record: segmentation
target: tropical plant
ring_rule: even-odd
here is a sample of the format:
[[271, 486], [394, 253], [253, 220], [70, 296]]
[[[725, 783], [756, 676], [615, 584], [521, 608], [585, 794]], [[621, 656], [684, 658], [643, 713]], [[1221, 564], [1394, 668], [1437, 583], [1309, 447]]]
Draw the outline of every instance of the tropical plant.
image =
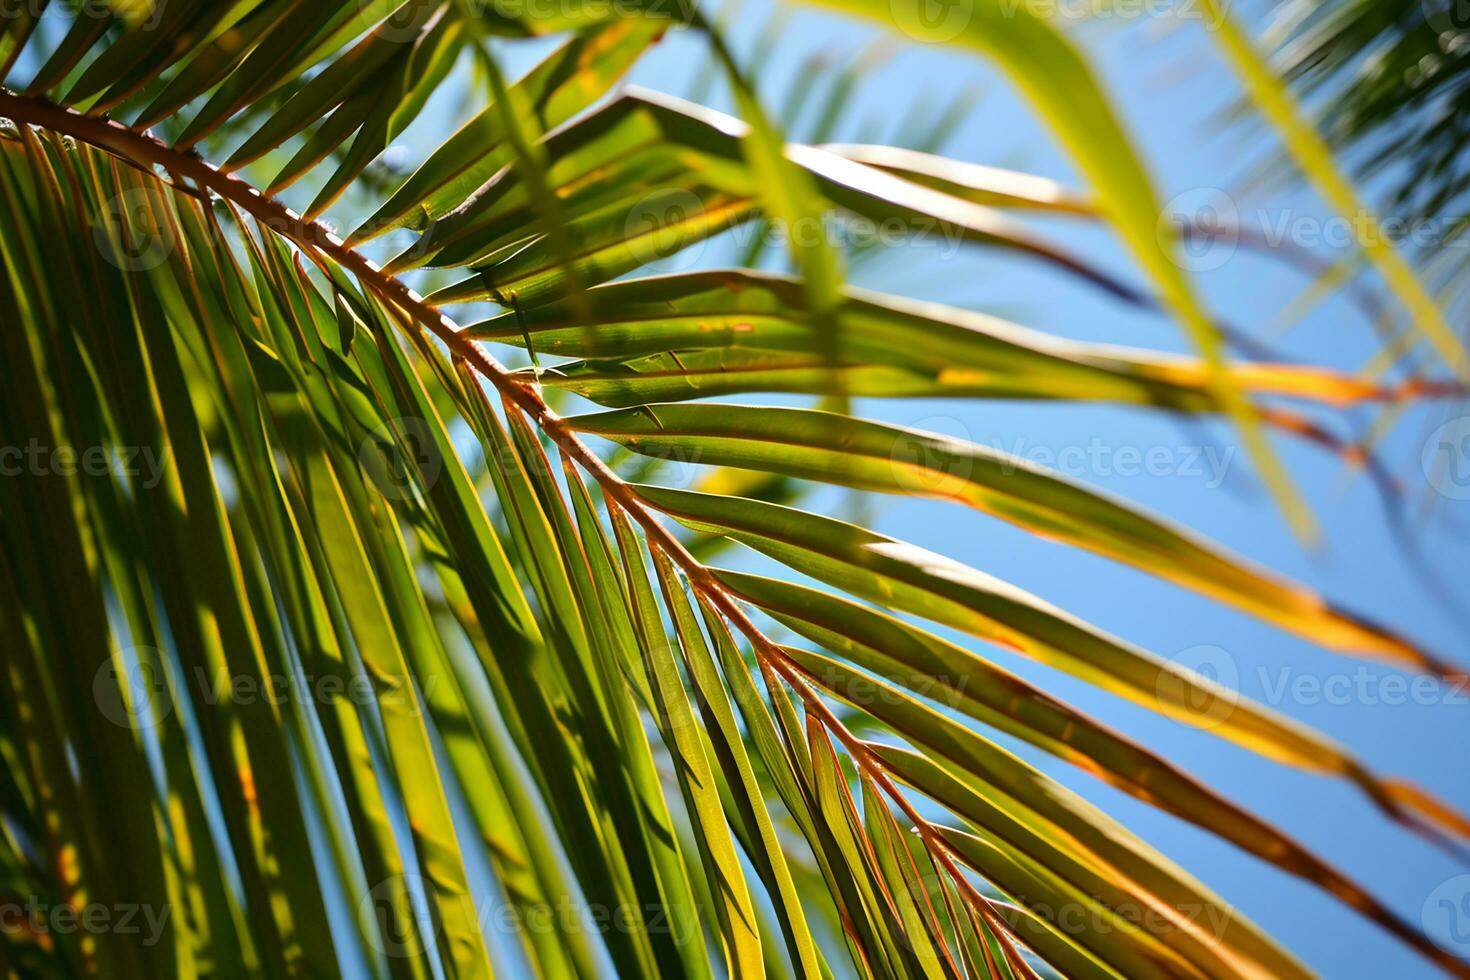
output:
[[[1393, 222], [1392, 235], [1450, 318], [1463, 320], [1470, 297], [1464, 288], [1467, 186], [1466, 149], [1470, 134], [1470, 23], [1465, 5], [1447, 0], [1425, 0], [1410, 4], [1354, 0], [1288, 0], [1274, 9], [1264, 40], [1276, 53], [1276, 69], [1313, 113], [1326, 142], [1362, 182], [1370, 187]], [[1321, 280], [1327, 290], [1359, 274], [1363, 256], [1350, 254]], [[1388, 344], [1382, 361], [1413, 357], [1404, 347]], [[1378, 314], [1380, 324], [1393, 324], [1396, 310]]]
[[1463, 6], [1441, 0], [1409, 4], [1296, 0], [1279, 6], [1268, 38], [1280, 51], [1281, 70], [1321, 112], [1321, 127], [1333, 146], [1349, 154], [1361, 178], [1384, 177], [1392, 209], [1411, 218], [1444, 220], [1447, 233], [1427, 248], [1431, 256], [1463, 231], [1462, 209], [1468, 180], [1461, 165], [1470, 133], [1470, 88], [1466, 85], [1470, 51], [1470, 26]]
[[[0, 22], [0, 441], [22, 477], [1, 479], [0, 859], [5, 893], [77, 915], [131, 909], [128, 919], [68, 930], [28, 916], [0, 921], [6, 975], [482, 977], [509, 960], [539, 975], [1299, 977], [1306, 968], [1203, 884], [1101, 811], [991, 740], [988, 728], [1036, 747], [1322, 888], [1453, 975], [1470, 969], [1313, 852], [1149, 749], [918, 622], [983, 639], [1288, 765], [1349, 781], [1389, 818], [1454, 850], [1470, 823], [1419, 789], [1373, 772], [1329, 739], [980, 571], [865, 528], [731, 488], [771, 489], [739, 474], [949, 500], [1201, 592], [1326, 646], [1459, 680], [1461, 669], [1180, 527], [1051, 472], [986, 448], [855, 417], [852, 397], [1106, 401], [1233, 421], [1287, 510], [1306, 524], [1263, 434], [1268, 428], [1355, 454], [1285, 400], [1327, 407], [1435, 393], [1287, 364], [1231, 363], [1179, 265], [1143, 169], [1078, 52], [1025, 6], [979, 3], [947, 38], [997, 59], [1015, 78], [1089, 179], [1091, 195], [905, 148], [785, 144], [717, 30], [695, 10], [647, 2], [521, 5], [415, 0], [36, 0]], [[1140, 307], [1170, 310], [1200, 343], [1201, 359], [1068, 342], [978, 314], [844, 286], [844, 252], [798, 230], [838, 213], [918, 227], [937, 222], [974, 247], [1022, 252]], [[606, 96], [639, 55], [674, 25], [703, 33], [744, 120], [641, 90]], [[624, 278], [676, 250], [756, 220], [787, 230], [792, 276], [742, 269]], [[405, 176], [375, 163], [468, 58], [489, 90], [482, 110]], [[1153, 285], [1141, 291], [1085, 264], [1014, 217], [1059, 210], [1109, 223]], [[699, 491], [637, 484], [610, 466], [607, 441], [624, 453], [718, 467]], [[705, 564], [710, 540], [736, 541], [789, 570], [772, 577]], [[514, 83], [499, 66], [504, 45], [552, 34], [559, 44]], [[363, 225], [341, 238], [317, 219], [344, 193], [376, 198]], [[896, 4], [857, 0], [840, 5], [918, 33], [938, 29]], [[406, 228], [413, 243], [380, 265], [367, 250]], [[711, 399], [762, 392], [816, 397], [758, 406]], [[492, 314], [462, 327], [446, 315], [488, 301]], [[528, 367], [505, 367], [490, 344], [523, 348]], [[1461, 363], [1431, 314], [1425, 334]], [[578, 398], [608, 410], [564, 417]], [[311, 187], [303, 215], [281, 202]]]

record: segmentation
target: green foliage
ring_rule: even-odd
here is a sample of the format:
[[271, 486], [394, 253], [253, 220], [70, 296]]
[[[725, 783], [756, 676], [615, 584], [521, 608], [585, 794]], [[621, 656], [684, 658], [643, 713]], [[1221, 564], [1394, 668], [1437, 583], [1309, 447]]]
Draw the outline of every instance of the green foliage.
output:
[[[1468, 178], [1460, 165], [1470, 134], [1465, 121], [1470, 114], [1470, 90], [1465, 83], [1470, 64], [1470, 29], [1463, 7], [1438, 0], [1415, 4], [1299, 0], [1280, 6], [1272, 34], [1281, 51], [1281, 70], [1319, 107], [1324, 135], [1346, 154], [1363, 178], [1383, 178], [1392, 212], [1408, 217], [1444, 221], [1446, 230], [1459, 230]], [[1447, 233], [1428, 246], [1426, 260], [1455, 240]]]
[[[1163, 758], [919, 622], [929, 621], [1041, 661], [1282, 763], [1352, 783], [1394, 821], [1441, 842], [1470, 836], [1465, 820], [1409, 785], [1376, 774], [1322, 736], [979, 570], [794, 504], [806, 485], [945, 499], [1196, 590], [1345, 654], [1377, 655], [1448, 680], [1461, 672], [1401, 637], [1136, 507], [994, 450], [855, 418], [852, 397], [1108, 401], [1330, 440], [1271, 398], [1332, 407], [1413, 394], [1302, 365], [1226, 364], [1219, 335], [1157, 229], [1153, 190], [1082, 57], [1052, 26], [1020, 9], [982, 5], [957, 41], [999, 60], [1054, 127], [1098, 197], [904, 148], [786, 144], [715, 28], [676, 4], [570, 2], [545, 10], [440, 0], [158, 0], [153, 4], [55, 4], [54, 18], [20, 14], [0, 26], [0, 366], [0, 418], [6, 446], [41, 447], [47, 465], [1, 481], [0, 888], [51, 909], [141, 910], [138, 928], [0, 930], [0, 969], [15, 976], [567, 976], [1304, 977], [1293, 956], [1147, 842], [988, 737], [989, 729], [1031, 744], [1324, 889], [1452, 974], [1470, 970], [1313, 852]], [[1201, 359], [1069, 342], [974, 313], [845, 287], [840, 250], [785, 235], [796, 279], [750, 269], [626, 278], [735, 226], [798, 229], [836, 214], [944, 230], [968, 248], [1016, 251], [1136, 306], [1168, 308], [1201, 343]], [[679, 26], [707, 35], [746, 120], [615, 84], [648, 47]], [[489, 76], [489, 100], [408, 175], [373, 166], [464, 64]], [[1025, 225], [1025, 215], [1056, 210], [1112, 224], [1161, 299], [1126, 286]], [[713, 466], [696, 492], [633, 483], [609, 466], [635, 455]], [[715, 542], [737, 543], [827, 588], [707, 566]], [[557, 34], [549, 55], [517, 81], [500, 73], [498, 45]], [[314, 218], [344, 192], [371, 196], [367, 219], [343, 241]], [[815, 408], [717, 404], [711, 397], [775, 393], [820, 398]], [[417, 240], [382, 268], [361, 249], [408, 228]], [[512, 371], [488, 354], [488, 343], [528, 348], [534, 367]], [[493, 314], [462, 328], [440, 309], [488, 301]], [[564, 418], [553, 409], [576, 395], [613, 410]], [[313, 188], [304, 218], [278, 201], [300, 182]], [[843, 96], [838, 80], [814, 136], [823, 141]], [[427, 299], [404, 281], [436, 269]]]

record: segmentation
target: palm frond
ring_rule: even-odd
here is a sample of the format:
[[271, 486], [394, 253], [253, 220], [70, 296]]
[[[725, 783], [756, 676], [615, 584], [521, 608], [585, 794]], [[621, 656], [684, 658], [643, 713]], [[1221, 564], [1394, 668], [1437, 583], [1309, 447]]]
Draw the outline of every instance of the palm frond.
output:
[[1365, 2], [1284, 4], [1276, 14], [1272, 40], [1280, 51], [1281, 70], [1321, 111], [1320, 124], [1325, 136], [1342, 151], [1364, 179], [1382, 178], [1391, 212], [1418, 221], [1437, 221], [1441, 232], [1426, 246], [1427, 259], [1455, 241], [1465, 186], [1462, 162], [1467, 136], [1467, 23], [1455, 4], [1430, 1], [1417, 6]]
[[[1454, 851], [1470, 824], [1423, 791], [1375, 772], [1320, 735], [979, 570], [784, 501], [641, 485], [619, 476], [586, 436], [638, 453], [818, 485], [951, 500], [1211, 596], [1332, 649], [1459, 681], [1463, 668], [1188, 531], [1005, 453], [857, 418], [853, 396], [1096, 400], [1234, 420], [1245, 431], [1320, 432], [1268, 398], [1334, 406], [1444, 393], [1377, 385], [1308, 366], [1225, 363], [1217, 329], [1157, 234], [1150, 184], [1080, 55], [1047, 23], [986, 9], [961, 41], [1001, 61], [1053, 122], [1099, 199], [903, 152], [786, 143], [718, 31], [692, 9], [572, 4], [547, 17], [437, 0], [159, 2], [59, 8], [61, 23], [7, 22], [0, 118], [0, 339], [0, 417], [8, 446], [52, 447], [45, 471], [0, 481], [5, 668], [0, 673], [0, 886], [62, 907], [141, 908], [163, 918], [158, 931], [0, 931], [0, 962], [11, 974], [136, 976], [696, 976], [1152, 977], [1307, 976], [1292, 955], [1159, 851], [969, 723], [1025, 741], [1320, 887], [1455, 976], [1470, 970], [1347, 875], [1161, 756], [915, 621], [929, 621], [1033, 658], [1278, 761], [1353, 784], [1390, 818]], [[728, 227], [824, 220], [839, 209], [880, 221], [942, 222], [971, 247], [1022, 253], [1137, 307], [1170, 309], [1201, 344], [1200, 359], [1065, 342], [988, 316], [847, 288], [838, 250], [790, 241], [795, 279], [747, 269], [623, 279]], [[474, 62], [491, 82], [491, 101], [420, 163], [345, 240], [317, 220], [417, 118], [460, 65]], [[745, 119], [640, 90], [607, 96], [639, 55], [680, 22], [708, 34]], [[1142, 290], [1094, 268], [1024, 224], [1038, 207], [1109, 219], [1153, 285]], [[705, 564], [675, 525], [736, 542], [832, 590]], [[498, 44], [567, 32], [520, 80], [504, 78]], [[823, 397], [823, 409], [703, 402], [711, 396], [776, 392]], [[410, 228], [418, 240], [382, 267], [365, 255], [369, 242]], [[489, 341], [527, 348], [535, 367], [516, 371], [491, 356]], [[463, 270], [425, 297], [411, 287], [423, 269]], [[465, 327], [446, 314], [488, 300], [495, 313]], [[279, 200], [312, 178], [304, 217]], [[614, 411], [562, 416], [574, 396]], [[819, 649], [778, 643], [780, 627]]]

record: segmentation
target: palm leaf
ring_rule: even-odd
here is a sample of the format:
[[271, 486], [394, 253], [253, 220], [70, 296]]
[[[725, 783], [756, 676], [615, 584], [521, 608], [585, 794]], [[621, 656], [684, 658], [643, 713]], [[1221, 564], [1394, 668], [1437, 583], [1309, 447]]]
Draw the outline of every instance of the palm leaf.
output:
[[[1235, 420], [1285, 502], [1291, 500], [1257, 433], [1263, 421], [1306, 436], [1319, 431], [1267, 400], [1283, 396], [1330, 407], [1454, 390], [1389, 388], [1304, 365], [1225, 363], [1215, 325], [1153, 231], [1153, 191], [1083, 60], [1048, 24], [988, 8], [962, 42], [1000, 60], [1053, 125], [1100, 200], [906, 151], [787, 143], [718, 29], [687, 8], [570, 6], [549, 18], [438, 0], [181, 2], [67, 6], [52, 31], [19, 17], [0, 36], [0, 316], [0, 416], [10, 443], [129, 450], [148, 463], [0, 482], [0, 597], [8, 654], [0, 679], [0, 886], [66, 904], [172, 910], [161, 935], [0, 933], [6, 971], [48, 975], [477, 977], [494, 975], [791, 976], [1301, 976], [1305, 967], [1174, 862], [970, 724], [1021, 738], [1324, 889], [1452, 974], [1470, 971], [1336, 868], [1155, 753], [964, 648], [892, 614], [926, 618], [1036, 658], [1283, 762], [1353, 783], [1394, 820], [1452, 846], [1470, 824], [1425, 792], [1371, 771], [1327, 739], [981, 572], [836, 519], [748, 496], [633, 485], [582, 437], [596, 433], [638, 453], [865, 491], [944, 497], [1210, 595], [1335, 650], [1378, 655], [1449, 680], [1463, 671], [1414, 643], [1133, 506], [991, 451], [856, 417], [853, 396], [1097, 400]], [[1068, 342], [977, 314], [849, 289], [838, 250], [789, 240], [794, 279], [747, 269], [621, 280], [656, 259], [741, 223], [793, 228], [841, 209], [877, 220], [944, 223], [968, 246], [1024, 253], [1137, 308], [1169, 308], [1201, 345], [1200, 360]], [[471, 60], [490, 81], [490, 98], [339, 239], [315, 217], [350, 189]], [[606, 97], [636, 59], [680, 20], [707, 35], [744, 119], [642, 91]], [[1131, 287], [1027, 227], [1026, 214], [1058, 210], [1111, 221], [1153, 286]], [[668, 519], [732, 539], [844, 592], [707, 567]], [[505, 43], [567, 33], [522, 79], [507, 79], [497, 60]], [[712, 396], [776, 392], [823, 397], [823, 409], [701, 403]], [[409, 228], [419, 239], [385, 267], [363, 253], [372, 239]], [[854, 77], [838, 79], [813, 134], [824, 143]], [[535, 368], [516, 372], [490, 355], [491, 341], [525, 347]], [[500, 309], [464, 328], [444, 308], [486, 299]], [[564, 418], [552, 406], [576, 395], [616, 410]], [[1055, 915], [1069, 907], [1103, 924], [1078, 933]], [[821, 651], [777, 644], [772, 627], [788, 627]], [[1207, 935], [1198, 908], [1232, 923]], [[305, 218], [280, 202], [302, 193]]]

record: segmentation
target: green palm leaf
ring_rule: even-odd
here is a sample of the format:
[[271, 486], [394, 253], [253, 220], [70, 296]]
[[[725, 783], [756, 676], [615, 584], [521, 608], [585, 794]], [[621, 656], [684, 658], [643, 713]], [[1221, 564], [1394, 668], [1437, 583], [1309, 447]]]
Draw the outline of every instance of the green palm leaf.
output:
[[[636, 453], [712, 465], [726, 482], [782, 495], [802, 482], [953, 500], [1221, 600], [1332, 649], [1385, 657], [1449, 681], [1464, 670], [1175, 524], [1001, 453], [860, 418], [859, 397], [1104, 401], [1235, 420], [1288, 510], [1300, 516], [1258, 433], [1263, 422], [1311, 437], [1320, 430], [1267, 399], [1336, 406], [1456, 391], [1451, 385], [1395, 389], [1303, 365], [1225, 363], [1217, 330], [1154, 230], [1154, 192], [1083, 58], [1051, 25], [985, 5], [959, 41], [999, 60], [1051, 124], [1098, 198], [900, 148], [787, 143], [716, 27], [676, 4], [569, 5], [552, 14], [438, 0], [140, 0], [24, 14], [0, 28], [0, 419], [7, 444], [96, 448], [53, 475], [0, 480], [0, 605], [6, 652], [0, 675], [0, 888], [60, 906], [144, 909], [150, 932], [0, 930], [6, 975], [472, 977], [514, 975], [979, 977], [1306, 976], [1291, 954], [1150, 844], [988, 737], [986, 728], [1026, 741], [1321, 887], [1452, 975], [1470, 972], [1351, 878], [1158, 754], [907, 617], [927, 619], [1025, 654], [1284, 763], [1354, 784], [1391, 818], [1454, 849], [1470, 824], [1426, 793], [1375, 772], [1322, 736], [989, 575], [861, 527], [766, 499], [635, 485], [582, 438], [596, 433]], [[733, 226], [797, 228], [841, 212], [914, 226], [937, 222], [968, 246], [1022, 253], [1136, 308], [1168, 308], [1200, 344], [1200, 360], [1065, 341], [986, 316], [847, 287], [841, 250], [788, 237], [793, 279], [750, 269], [622, 278]], [[642, 90], [610, 95], [631, 66], [676, 23], [705, 34], [744, 120]], [[474, 62], [491, 84], [463, 127], [377, 196], [382, 156]], [[1137, 290], [1026, 225], [1028, 214], [1057, 211], [1110, 221], [1152, 286]], [[842, 593], [701, 563], [713, 538], [730, 538]], [[503, 77], [500, 45], [563, 33], [520, 80]], [[371, 198], [346, 241], [315, 219], [346, 194]], [[819, 408], [711, 403], [714, 395], [816, 395]], [[362, 250], [407, 228], [418, 240], [383, 267]], [[814, 139], [824, 143], [853, 79], [835, 82]], [[444, 309], [487, 299], [497, 310], [463, 328]], [[510, 370], [487, 343], [524, 347], [534, 368]], [[565, 417], [553, 408], [576, 396], [614, 411]], [[728, 475], [739, 468], [772, 473], [781, 488]], [[1078, 931], [1056, 915], [1069, 908], [1101, 925]], [[779, 626], [821, 649], [776, 643]]]

